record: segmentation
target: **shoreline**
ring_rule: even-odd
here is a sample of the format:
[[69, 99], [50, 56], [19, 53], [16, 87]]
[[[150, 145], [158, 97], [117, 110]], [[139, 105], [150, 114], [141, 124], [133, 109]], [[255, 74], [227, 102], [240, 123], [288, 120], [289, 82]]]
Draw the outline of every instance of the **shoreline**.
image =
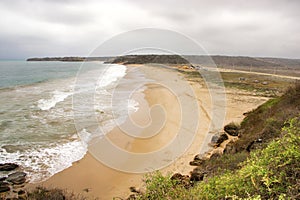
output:
[[[30, 186], [40, 186], [64, 188], [87, 197], [92, 198], [99, 197], [99, 199], [111, 199], [114, 197], [120, 197], [124, 198], [130, 195], [129, 186], [140, 187], [142, 183], [143, 174], [132, 174], [116, 171], [104, 165], [98, 161], [88, 152], [83, 159], [76, 162], [69, 168], [53, 176], [46, 181], [38, 184], [34, 184]], [[155, 150], [168, 142], [170, 137], [174, 136], [174, 132], [178, 129], [176, 121], [180, 119], [179, 109], [174, 109], [173, 102], [177, 100], [164, 89], [151, 84], [143, 91], [145, 102], [141, 104], [138, 112], [131, 115], [130, 118], [142, 125], [149, 123], [149, 117], [145, 116], [145, 111], [150, 107], [158, 103], [165, 103], [167, 112], [170, 112], [170, 125], [160, 130], [165, 134], [158, 137], [146, 145], [140, 140], [130, 140], [129, 136], [121, 133], [116, 126], [107, 136], [116, 144], [120, 147], [133, 152], [146, 152]], [[205, 135], [204, 133], [209, 130], [208, 124], [210, 123], [207, 113], [211, 106], [211, 102], [209, 93], [205, 87], [199, 83], [189, 82], [194, 90], [201, 111], [199, 115], [201, 122], [197, 130], [197, 134], [192, 144], [184, 154], [174, 162], [167, 167], [161, 170], [163, 173], [176, 172], [187, 174], [195, 167], [187, 165], [195, 155], [200, 153], [200, 147], [203, 146]], [[239, 96], [236, 95], [241, 91], [226, 88], [227, 107], [226, 108], [226, 118], [224, 125], [232, 121], [239, 122], [243, 119], [243, 113], [252, 109], [264, 102], [268, 98], [258, 97], [251, 97], [250, 101], [248, 96], [242, 97], [238, 100]], [[167, 69], [152, 68], [144, 71], [146, 78], [156, 75]], [[171, 71], [169, 78], [173, 78], [174, 73], [177, 73], [176, 78], [183, 78], [178, 72]], [[237, 105], [236, 101], [244, 101], [245, 105]], [[206, 152], [209, 149], [208, 144], [205, 144], [207, 147], [202, 150]], [[142, 100], [141, 96], [137, 95], [140, 100]]]

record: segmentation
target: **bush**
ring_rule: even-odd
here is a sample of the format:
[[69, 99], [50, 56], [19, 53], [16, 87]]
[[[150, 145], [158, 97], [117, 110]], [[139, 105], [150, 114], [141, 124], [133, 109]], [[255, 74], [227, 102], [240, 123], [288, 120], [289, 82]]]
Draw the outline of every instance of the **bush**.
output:
[[85, 200], [86, 198], [74, 194], [58, 188], [48, 189], [44, 187], [36, 187], [35, 189], [29, 192], [28, 193], [28, 199], [31, 200]]
[[146, 193], [140, 196], [140, 199], [227, 199], [300, 199], [300, 123], [299, 116], [287, 122], [288, 126], [282, 129], [282, 137], [271, 142], [265, 149], [252, 152], [249, 158], [241, 164], [241, 168], [235, 172], [227, 170], [222, 174], [207, 178], [192, 188], [186, 189], [179, 187], [167, 176], [163, 176], [159, 173], [151, 174], [146, 180]]

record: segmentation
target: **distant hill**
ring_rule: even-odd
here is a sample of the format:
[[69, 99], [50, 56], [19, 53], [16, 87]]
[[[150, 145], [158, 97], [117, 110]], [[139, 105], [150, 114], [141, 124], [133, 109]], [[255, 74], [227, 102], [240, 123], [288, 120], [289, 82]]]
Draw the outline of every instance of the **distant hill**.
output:
[[110, 57], [44, 57], [40, 58], [29, 58], [25, 61], [53, 61], [70, 62], [76, 62], [93, 61], [107, 61], [112, 58]]
[[202, 66], [207, 67], [216, 66], [222, 68], [239, 70], [246, 71], [250, 71], [267, 73], [271, 73], [283, 75], [300, 76], [300, 59], [272, 58], [255, 57], [239, 56], [226, 56], [214, 55], [210, 56], [202, 55], [186, 55], [182, 56], [178, 55], [124, 55], [126, 56], [108, 57], [56, 57], [34, 58], [30, 58], [26, 61], [53, 61], [72, 62], [95, 61], [102, 61], [107, 63], [130, 64], [146, 64], [155, 63], [159, 64], [180, 65], [185, 65]]
[[128, 55], [124, 56], [120, 56], [115, 58], [110, 62], [113, 63], [132, 64], [145, 64], [149, 63], [166, 64], [189, 64], [189, 61], [185, 59], [185, 58], [178, 55]]

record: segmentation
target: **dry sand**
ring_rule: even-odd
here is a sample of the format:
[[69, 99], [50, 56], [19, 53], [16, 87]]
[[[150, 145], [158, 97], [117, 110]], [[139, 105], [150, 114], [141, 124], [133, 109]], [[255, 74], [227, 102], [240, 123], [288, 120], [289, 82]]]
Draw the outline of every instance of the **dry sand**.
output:
[[[240, 122], [243, 118], [243, 113], [252, 110], [267, 100], [267, 98], [254, 96], [250, 94], [234, 89], [226, 90], [226, 105], [212, 105], [211, 95], [203, 83], [195, 82], [188, 82], [193, 89], [194, 95], [190, 96], [182, 90], [175, 94], [172, 88], [157, 84], [155, 82], [147, 85], [147, 89], [141, 94], [136, 93], [132, 95], [140, 104], [140, 109], [129, 118], [122, 126], [129, 128], [132, 126], [132, 121], [140, 126], [145, 126], [151, 124], [150, 128], [145, 128], [140, 131], [139, 136], [146, 136], [150, 134], [161, 126], [161, 122], [164, 118], [156, 112], [150, 117], [149, 108], [158, 105], [162, 105], [165, 113], [165, 122], [163, 127], [159, 129], [156, 135], [147, 139], [136, 139], [128, 135], [118, 127], [114, 128], [106, 137], [113, 143], [120, 148], [129, 152], [140, 153], [152, 152], [161, 149], [166, 145], [171, 142], [178, 132], [182, 123], [182, 103], [178, 100], [178, 96], [184, 97], [184, 104], [189, 105], [196, 100], [199, 107], [199, 112], [197, 118], [188, 118], [187, 126], [193, 126], [195, 121], [198, 120], [198, 127], [196, 130], [196, 135], [192, 142], [191, 146], [186, 150], [182, 156], [177, 159], [171, 164], [160, 170], [164, 173], [178, 172], [183, 174], [187, 174], [194, 168], [188, 165], [195, 155], [208, 149], [207, 142], [205, 139], [210, 129], [212, 114], [211, 109], [221, 107], [226, 108], [226, 116], [223, 125], [233, 121]], [[38, 184], [43, 186], [65, 188], [76, 193], [80, 193], [90, 198], [107, 199], [111, 199], [114, 197], [119, 197], [126, 198], [130, 193], [129, 186], [141, 187], [142, 183], [143, 174], [126, 173], [115, 170], [103, 164], [96, 159], [88, 152], [83, 159], [77, 162], [73, 163], [73, 166], [55, 175], [46, 181]], [[150, 67], [142, 68], [141, 69], [147, 78], [155, 78], [157, 80], [168, 80], [167, 84], [171, 84], [176, 88], [176, 82], [180, 81], [184, 81], [184, 77], [174, 70]], [[109, 156], [110, 150], [105, 149], [105, 147], [97, 145], [95, 151], [94, 147], [90, 147], [94, 152], [98, 150], [103, 152], [107, 151]], [[130, 163], [130, 160], [127, 167], [138, 166], [138, 163]]]

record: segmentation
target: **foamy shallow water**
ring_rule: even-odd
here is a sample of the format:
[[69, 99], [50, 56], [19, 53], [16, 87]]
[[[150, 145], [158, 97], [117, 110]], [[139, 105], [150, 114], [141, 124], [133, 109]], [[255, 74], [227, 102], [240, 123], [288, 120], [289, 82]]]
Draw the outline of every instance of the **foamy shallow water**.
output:
[[[98, 75], [97, 82], [86, 81], [78, 87], [74, 74], [62, 78], [59, 76], [48, 81], [32, 83], [10, 88], [1, 88], [0, 94], [0, 163], [13, 162], [21, 165], [29, 175], [30, 182], [37, 182], [42, 181], [63, 170], [71, 166], [73, 162], [79, 160], [86, 154], [88, 147], [88, 142], [95, 137], [101, 137], [101, 135], [94, 136], [89, 132], [88, 127], [78, 130], [74, 123], [74, 112], [73, 101], [74, 93], [81, 94], [86, 94], [90, 93], [94, 95], [93, 113], [89, 112], [82, 112], [76, 115], [80, 119], [85, 120], [96, 115], [98, 120], [96, 125], [101, 127], [104, 131], [103, 134], [109, 131], [116, 125], [116, 121], [120, 123], [125, 120], [128, 113], [135, 112], [138, 108], [138, 103], [132, 99], [124, 102], [124, 96], [128, 96], [131, 91], [127, 91], [126, 84], [135, 84], [144, 78], [141, 74], [136, 73], [138, 77], [127, 79], [125, 76], [127, 71], [125, 66], [121, 65], [104, 65], [101, 63], [89, 63], [89, 68], [82, 73], [87, 76], [87, 80], [91, 80], [92, 75]], [[122, 84], [120, 91], [112, 104], [112, 97], [114, 94], [114, 89], [118, 84]], [[44, 73], [50, 70], [53, 64], [48, 66], [43, 63]], [[84, 111], [85, 102], [84, 95], [81, 95], [82, 108]], [[115, 111], [112, 116], [111, 110]], [[77, 90], [73, 89], [77, 86]]]

